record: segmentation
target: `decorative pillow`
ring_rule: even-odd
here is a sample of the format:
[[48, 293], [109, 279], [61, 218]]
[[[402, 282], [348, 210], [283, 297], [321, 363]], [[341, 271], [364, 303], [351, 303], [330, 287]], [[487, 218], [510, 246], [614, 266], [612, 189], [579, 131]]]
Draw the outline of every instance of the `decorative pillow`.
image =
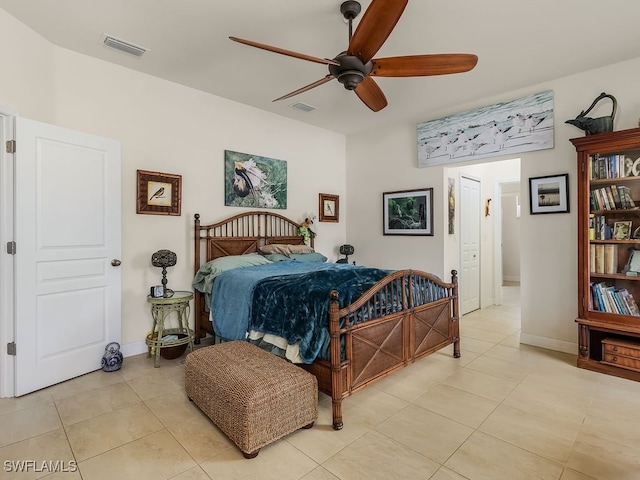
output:
[[270, 254], [263, 254], [263, 256], [272, 262], [288, 261], [292, 260], [291, 258], [285, 255], [278, 253], [272, 253]]
[[272, 254], [276, 253], [287, 256], [291, 253], [290, 249], [291, 245], [283, 244], [270, 244], [263, 246], [258, 249], [260, 253], [265, 254]]
[[327, 261], [327, 257], [318, 252], [313, 252], [309, 253], [292, 253], [289, 258], [293, 260], [305, 262], [313, 262], [322, 263]]
[[311, 247], [307, 245], [301, 244], [297, 245], [289, 245], [289, 250], [290, 254], [305, 254], [314, 253], [314, 249]]
[[238, 268], [268, 264], [274, 263], [258, 253], [220, 257], [210, 261], [203, 265], [197, 272], [193, 282], [194, 287], [203, 292], [210, 292], [213, 279], [226, 271]]

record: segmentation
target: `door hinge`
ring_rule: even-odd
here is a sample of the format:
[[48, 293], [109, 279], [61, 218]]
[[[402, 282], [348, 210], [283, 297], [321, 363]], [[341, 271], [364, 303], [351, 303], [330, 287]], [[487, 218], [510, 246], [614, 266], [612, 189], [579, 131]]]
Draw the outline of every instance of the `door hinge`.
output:
[[8, 343], [7, 344], [7, 354], [12, 356], [16, 356], [16, 343], [14, 342], [10, 342]]
[[6, 153], [14, 154], [16, 151], [16, 141], [14, 140], [9, 140], [7, 141], [6, 142]]
[[6, 247], [7, 253], [11, 255], [15, 255], [16, 253], [16, 242], [14, 241], [9, 241], [8, 243], [7, 241]]

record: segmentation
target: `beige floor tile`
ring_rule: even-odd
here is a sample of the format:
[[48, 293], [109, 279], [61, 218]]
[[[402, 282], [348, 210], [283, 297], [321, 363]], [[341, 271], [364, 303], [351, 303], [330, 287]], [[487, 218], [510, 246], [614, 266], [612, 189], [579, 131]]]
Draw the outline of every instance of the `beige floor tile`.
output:
[[190, 401], [184, 392], [179, 391], [153, 398], [146, 402], [147, 406], [160, 421], [196, 461], [200, 462], [218, 454], [234, 445], [210, 420], [194, 403]]
[[465, 368], [485, 373], [515, 382], [519, 382], [525, 378], [532, 370], [531, 366], [526, 365], [526, 362], [510, 361], [495, 357], [489, 356], [488, 354], [480, 357], [469, 363]]
[[588, 476], [570, 469], [569, 468], [565, 468], [560, 479], [561, 480], [596, 480], [594, 477]]
[[0, 447], [4, 446], [58, 429], [62, 426], [56, 409], [54, 403], [47, 403], [5, 414], [0, 417]]
[[445, 467], [441, 467], [429, 480], [469, 480], [465, 477]]
[[457, 450], [444, 466], [470, 479], [477, 480], [557, 480], [560, 476], [563, 468], [561, 464], [548, 460], [510, 444], [481, 433], [476, 432]]
[[464, 336], [461, 336], [461, 346], [464, 346], [464, 352], [473, 352], [481, 354], [484, 354], [495, 346], [495, 342], [492, 342]]
[[[70, 470], [66, 471], [53, 473], [42, 478], [46, 480], [82, 480], [81, 474], [80, 474], [79, 470], [71, 471]], [[75, 466], [72, 468], [76, 469], [77, 467]]]
[[74, 396], [66, 397], [56, 401], [56, 406], [64, 425], [69, 425], [110, 412], [117, 409], [133, 405], [142, 401], [125, 382], [121, 382], [96, 390], [80, 393]]
[[461, 336], [468, 337], [493, 343], [498, 343], [502, 341], [512, 334], [513, 332], [509, 334], [496, 332], [476, 327], [475, 325], [470, 325], [471, 322], [465, 322], [464, 317], [460, 323], [460, 332]]
[[167, 480], [196, 466], [195, 462], [172, 436], [164, 430], [139, 439], [79, 463], [80, 470], [83, 480], [111, 480], [115, 478], [126, 479], [142, 479]]
[[211, 480], [211, 478], [203, 471], [201, 467], [196, 466], [176, 476], [171, 478], [171, 480]]
[[352, 444], [342, 450], [324, 463], [323, 467], [339, 478], [345, 480], [402, 480], [428, 478], [437, 471], [440, 465], [409, 448], [380, 433], [371, 431]]
[[500, 405], [483, 423], [478, 430], [548, 459], [562, 463], [566, 462], [581, 425], [580, 421], [571, 421], [556, 417], [552, 410], [543, 415], [532, 414], [526, 410]]
[[340, 480], [336, 476], [332, 474], [321, 466], [319, 466], [303, 477], [299, 480]]
[[180, 380], [168, 378], [168, 372], [156, 372], [152, 370], [149, 375], [136, 377], [128, 381], [129, 385], [142, 400], [147, 400], [171, 392], [179, 390], [184, 390], [184, 375]]
[[495, 376], [465, 368], [445, 379], [442, 383], [479, 396], [498, 402], [500, 402], [510, 394], [517, 385], [514, 381], [503, 379]]
[[98, 370], [50, 387], [46, 389], [52, 396], [54, 400], [57, 400], [84, 392], [94, 390], [118, 383], [122, 382], [123, 380], [118, 371], [112, 372], [106, 372]]
[[212, 479], [229, 480], [246, 480], [250, 479], [263, 480], [297, 480], [303, 477], [316, 468], [319, 465], [290, 444], [281, 440], [262, 448], [256, 458], [246, 460], [239, 449], [235, 448], [227, 450], [201, 463], [201, 467]]
[[37, 391], [20, 397], [0, 398], [0, 416], [6, 413], [10, 413], [43, 404], [53, 402], [53, 397], [47, 388], [43, 390]]
[[586, 415], [590, 402], [585, 400], [584, 396], [556, 385], [545, 383], [533, 382], [525, 380], [516, 387], [505, 399], [502, 403], [503, 405], [521, 409], [535, 415], [545, 415], [551, 412], [559, 419], [570, 421], [582, 422]]
[[640, 448], [634, 447], [616, 442], [604, 437], [588, 433], [580, 432], [566, 466], [571, 469], [600, 480], [636, 480], [640, 471]]
[[319, 401], [318, 418], [311, 429], [301, 429], [285, 437], [288, 442], [315, 461], [320, 464], [356, 440], [369, 431], [369, 428], [357, 422], [351, 421], [347, 418], [342, 429], [337, 431], [332, 428], [332, 418], [331, 401], [329, 397], [325, 396]]
[[[0, 448], [0, 458], [2, 462], [2, 468], [0, 468], [0, 480], [28, 480], [46, 477], [54, 471], [63, 469], [72, 470], [78, 467], [73, 463], [75, 459], [69, 446], [63, 429], [60, 428], [51, 432], [29, 438], [2, 448]], [[21, 461], [32, 461], [36, 464], [20, 465]]]
[[82, 461], [145, 436], [163, 429], [162, 425], [144, 404], [138, 404], [133, 406], [121, 409], [71, 425], [66, 428], [70, 444], [77, 460]]
[[423, 358], [416, 363], [429, 363], [432, 368], [406, 368], [396, 372], [373, 384], [372, 387], [409, 402], [414, 400], [449, 375], [448, 371], [457, 371], [457, 369], [443, 368], [442, 364], [439, 364], [427, 358]]
[[414, 401], [413, 404], [429, 410], [450, 419], [472, 428], [477, 428], [495, 409], [499, 403], [458, 389], [450, 386], [441, 384], [432, 388], [426, 393]]
[[344, 423], [351, 422], [355, 422], [367, 427], [372, 428], [379, 424], [392, 415], [406, 406], [408, 402], [374, 388], [365, 388], [342, 401]]
[[[473, 433], [473, 429], [437, 414], [413, 405], [409, 405], [378, 426], [377, 431], [427, 457], [440, 464], [444, 463], [463, 442]], [[428, 436], [424, 432], [438, 432], [438, 435]]]

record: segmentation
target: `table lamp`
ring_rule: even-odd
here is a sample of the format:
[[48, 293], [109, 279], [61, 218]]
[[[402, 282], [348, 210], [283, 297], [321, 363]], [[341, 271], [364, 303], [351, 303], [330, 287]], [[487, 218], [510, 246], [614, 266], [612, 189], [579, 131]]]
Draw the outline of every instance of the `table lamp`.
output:
[[162, 268], [162, 273], [163, 297], [169, 297], [173, 296], [174, 291], [167, 288], [167, 279], [166, 275], [167, 271], [167, 267], [175, 266], [177, 262], [177, 257], [175, 253], [169, 250], [164, 249], [156, 252], [152, 254], [151, 261], [153, 266]]

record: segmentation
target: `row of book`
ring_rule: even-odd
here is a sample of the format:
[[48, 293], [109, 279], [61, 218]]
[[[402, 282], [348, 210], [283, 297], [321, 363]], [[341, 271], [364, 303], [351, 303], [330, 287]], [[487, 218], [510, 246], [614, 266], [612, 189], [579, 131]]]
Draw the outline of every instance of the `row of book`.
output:
[[618, 244], [592, 244], [590, 246], [590, 272], [595, 273], [614, 274], [618, 273]]
[[600, 215], [590, 214], [589, 219], [589, 236], [590, 240], [611, 240], [613, 237], [613, 228], [607, 224], [607, 219], [605, 215]]
[[591, 211], [611, 210], [622, 209], [633, 209], [637, 207], [631, 195], [630, 189], [628, 186], [620, 185], [613, 185], [599, 188], [595, 188], [591, 190]]
[[625, 157], [625, 155], [601, 155], [598, 154], [590, 156], [590, 179], [602, 179], [621, 178], [633, 176], [637, 176], [638, 174], [634, 168], [635, 164], [633, 159]]
[[634, 316], [640, 316], [640, 310], [632, 294], [626, 289], [617, 289], [612, 286], [607, 286], [604, 282], [591, 284], [592, 298], [592, 305], [594, 310], [611, 313]]

